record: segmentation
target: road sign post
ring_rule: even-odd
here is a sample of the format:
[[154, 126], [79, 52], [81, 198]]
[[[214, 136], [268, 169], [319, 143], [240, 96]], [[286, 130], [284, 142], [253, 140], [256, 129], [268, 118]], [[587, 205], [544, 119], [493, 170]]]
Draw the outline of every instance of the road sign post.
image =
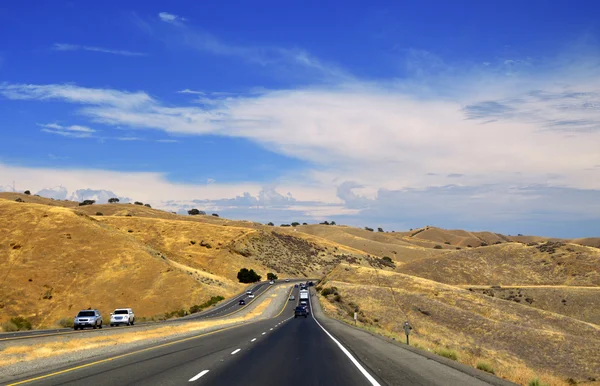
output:
[[409, 336], [412, 329], [412, 327], [407, 320], [404, 324], [404, 329], [406, 336], [406, 344], [409, 345]]
[[356, 327], [357, 321], [357, 314], [358, 316], [357, 312], [354, 312], [354, 317], [355, 325]]

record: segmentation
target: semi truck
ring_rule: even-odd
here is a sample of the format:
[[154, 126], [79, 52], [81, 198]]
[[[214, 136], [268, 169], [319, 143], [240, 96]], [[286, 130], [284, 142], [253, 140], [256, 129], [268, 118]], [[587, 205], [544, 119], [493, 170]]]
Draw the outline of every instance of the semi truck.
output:
[[299, 291], [299, 300], [302, 301], [304, 300], [305, 301], [308, 303], [309, 299], [309, 294], [308, 290], [304, 289], [303, 289]]

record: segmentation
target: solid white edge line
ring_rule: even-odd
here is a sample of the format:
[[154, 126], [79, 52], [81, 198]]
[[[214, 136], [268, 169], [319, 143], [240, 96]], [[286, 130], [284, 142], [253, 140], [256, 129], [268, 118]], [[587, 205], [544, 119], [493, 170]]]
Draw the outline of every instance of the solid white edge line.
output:
[[189, 382], [193, 382], [195, 381], [210, 371], [208, 370], [204, 370], [189, 380]]
[[233, 355], [239, 352], [240, 351], [242, 350], [238, 348], [239, 349], [237, 349], [230, 354]]
[[[346, 348], [325, 329], [317, 320], [314, 316], [314, 313], [310, 313], [313, 319], [322, 330], [336, 343], [341, 350], [351, 361], [365, 377], [373, 386], [381, 386], [369, 373], [351, 354]], [[309, 295], [309, 303], [312, 310], [311, 300]]]
[[250, 341], [252, 342], [256, 341], [257, 338], [254, 338]]

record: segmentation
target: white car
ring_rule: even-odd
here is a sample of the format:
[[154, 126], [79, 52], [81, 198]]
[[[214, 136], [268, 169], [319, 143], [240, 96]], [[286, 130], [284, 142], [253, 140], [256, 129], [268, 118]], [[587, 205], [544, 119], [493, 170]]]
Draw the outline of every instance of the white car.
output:
[[274, 281], [270, 281], [269, 284], [272, 285], [274, 284]]
[[285, 279], [285, 282], [290, 282], [290, 279]]
[[122, 308], [120, 309], [115, 309], [110, 315], [110, 326], [116, 326], [120, 324], [130, 325], [134, 325], [135, 319], [134, 311], [130, 308]]
[[251, 290], [247, 290], [246, 293], [247, 294], [249, 295], [253, 293], [252, 292]]
[[255, 296], [255, 295], [251, 293], [251, 294], [248, 295], [249, 298], [254, 298]]

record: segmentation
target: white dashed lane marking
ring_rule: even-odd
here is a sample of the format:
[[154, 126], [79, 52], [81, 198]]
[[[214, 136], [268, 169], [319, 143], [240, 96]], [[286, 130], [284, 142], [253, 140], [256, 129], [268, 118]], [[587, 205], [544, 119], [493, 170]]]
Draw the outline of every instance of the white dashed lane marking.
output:
[[240, 351], [241, 351], [241, 349], [237, 349], [230, 354], [233, 355], [234, 355]]
[[189, 380], [189, 382], [193, 382], [195, 381], [210, 371], [208, 370], [204, 370]]
[[256, 341], [256, 338], [254, 338], [250, 341], [252, 342]]

